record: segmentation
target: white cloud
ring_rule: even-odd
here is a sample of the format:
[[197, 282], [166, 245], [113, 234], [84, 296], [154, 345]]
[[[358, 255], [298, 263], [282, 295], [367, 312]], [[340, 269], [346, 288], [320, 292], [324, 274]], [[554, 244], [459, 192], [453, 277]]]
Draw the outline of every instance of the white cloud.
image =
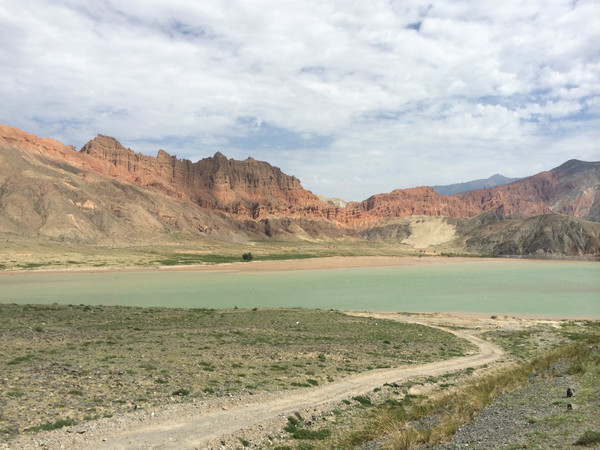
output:
[[81, 1], [5, 0], [0, 6], [0, 122], [79, 146], [98, 133], [111, 134], [135, 150], [155, 155], [159, 147], [192, 161], [220, 150], [231, 157], [264, 159], [299, 177], [306, 187], [322, 195], [358, 200], [393, 188], [464, 181], [497, 173], [525, 176], [555, 166], [571, 158], [599, 160], [598, 133], [600, 86], [600, 4], [594, 0], [510, 1], [491, 3], [469, 1], [349, 2], [345, 1], [301, 2], [156, 0], [122, 2], [114, 0]]

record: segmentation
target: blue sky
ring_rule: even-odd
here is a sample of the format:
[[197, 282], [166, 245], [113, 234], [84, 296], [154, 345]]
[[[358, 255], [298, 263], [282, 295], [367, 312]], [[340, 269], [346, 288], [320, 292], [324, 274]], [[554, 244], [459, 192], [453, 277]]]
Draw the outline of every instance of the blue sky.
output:
[[110, 135], [136, 151], [156, 156], [158, 148], [193, 161], [221, 152], [230, 158], [265, 160], [300, 179], [304, 187], [320, 195], [358, 201], [397, 188], [460, 182], [494, 175], [525, 176], [552, 168], [569, 159], [600, 160], [600, 4], [597, 0], [449, 1], [323, 1], [109, 0], [3, 0], [0, 5], [0, 123], [79, 147], [99, 133]]

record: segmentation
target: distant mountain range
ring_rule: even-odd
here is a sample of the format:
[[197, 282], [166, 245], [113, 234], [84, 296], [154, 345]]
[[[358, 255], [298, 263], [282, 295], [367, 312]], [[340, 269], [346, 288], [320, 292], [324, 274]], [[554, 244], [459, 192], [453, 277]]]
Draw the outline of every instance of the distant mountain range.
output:
[[451, 195], [483, 188], [490, 188], [511, 183], [519, 180], [521, 178], [512, 178], [506, 177], [500, 174], [496, 174], [486, 179], [479, 179], [466, 182], [447, 185], [441, 185], [431, 186], [439, 195]]
[[79, 150], [48, 138], [40, 138], [17, 129], [0, 125], [0, 237], [7, 240], [14, 238], [67, 242], [82, 245], [125, 245], [175, 241], [181, 237], [242, 242], [248, 240], [366, 240], [397, 243], [418, 251], [441, 251], [445, 250], [499, 254], [568, 255], [600, 255], [600, 167], [600, 162], [568, 161], [555, 169], [505, 184], [442, 196], [431, 187], [421, 187], [374, 195], [361, 202], [328, 201], [303, 188], [300, 181], [265, 162], [249, 158], [243, 161], [229, 159], [220, 153], [195, 163], [177, 158], [160, 149], [156, 158], [125, 149], [115, 138], [99, 135]]

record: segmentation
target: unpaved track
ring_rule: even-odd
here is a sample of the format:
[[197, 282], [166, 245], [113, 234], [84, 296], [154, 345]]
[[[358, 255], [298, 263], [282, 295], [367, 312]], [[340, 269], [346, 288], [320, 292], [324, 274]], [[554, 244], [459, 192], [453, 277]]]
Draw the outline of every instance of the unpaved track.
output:
[[[97, 448], [101, 449], [164, 448], [204, 448], [209, 443], [236, 432], [307, 408], [323, 408], [351, 397], [368, 392], [386, 383], [401, 382], [411, 378], [425, 376], [437, 376], [469, 367], [475, 367], [491, 363], [499, 359], [504, 353], [500, 348], [475, 336], [470, 332], [463, 330], [453, 330], [422, 323], [427, 326], [431, 326], [450, 332], [471, 342], [478, 346], [480, 351], [476, 354], [433, 363], [373, 371], [348, 377], [342, 380], [318, 387], [285, 392], [271, 398], [254, 399], [250, 398], [222, 408], [207, 410], [196, 409], [168, 412], [152, 417], [140, 418], [136, 421], [123, 420], [122, 425], [100, 429], [95, 432], [78, 435], [70, 434], [64, 448]], [[404, 318], [403, 321], [420, 322]], [[391, 318], [388, 314], [380, 317]]]

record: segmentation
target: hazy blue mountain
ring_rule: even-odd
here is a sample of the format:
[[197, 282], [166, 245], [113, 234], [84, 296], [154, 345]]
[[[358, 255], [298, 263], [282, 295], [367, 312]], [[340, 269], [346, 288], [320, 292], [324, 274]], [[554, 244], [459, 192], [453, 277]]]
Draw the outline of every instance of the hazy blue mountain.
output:
[[431, 186], [439, 195], [451, 195], [483, 188], [490, 188], [511, 183], [520, 179], [521, 178], [509, 178], [500, 174], [496, 174], [486, 179], [481, 179], [460, 183], [445, 185]]

